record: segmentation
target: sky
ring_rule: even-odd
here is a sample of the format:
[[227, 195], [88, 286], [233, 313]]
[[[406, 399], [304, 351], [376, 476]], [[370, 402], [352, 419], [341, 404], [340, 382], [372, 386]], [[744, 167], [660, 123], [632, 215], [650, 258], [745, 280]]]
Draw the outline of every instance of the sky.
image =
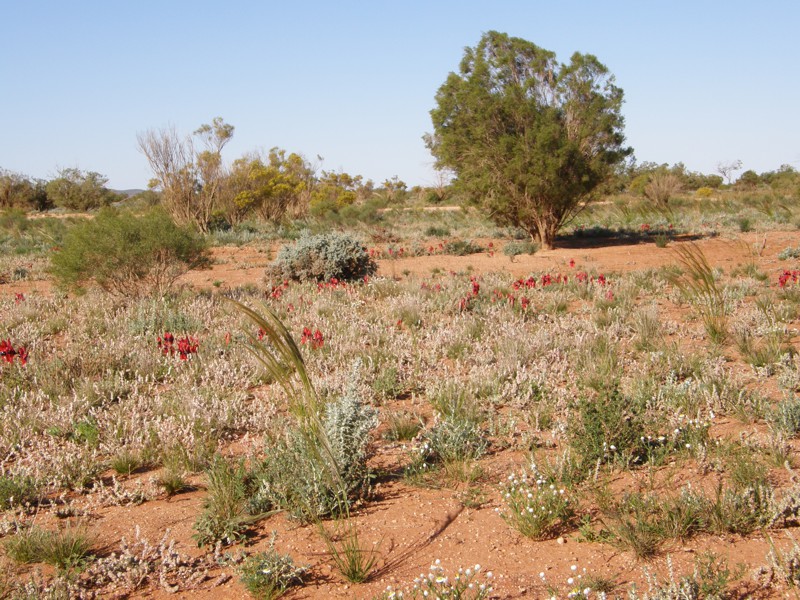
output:
[[113, 189], [145, 188], [152, 174], [136, 143], [137, 133], [171, 127], [186, 135], [218, 116], [236, 127], [234, 137], [223, 153], [229, 162], [249, 152], [277, 147], [302, 154], [322, 169], [359, 174], [378, 183], [395, 175], [410, 185], [433, 185], [438, 177], [421, 136], [432, 130], [430, 115], [437, 89], [458, 66], [465, 47], [476, 45], [484, 31], [496, 30], [529, 40], [567, 62], [574, 51], [594, 54], [615, 76], [625, 95], [626, 138], [639, 162], [683, 163], [691, 170], [714, 174], [719, 163], [742, 160], [743, 170], [768, 171], [787, 163], [800, 169], [800, 80], [798, 76], [800, 3], [792, 1], [632, 0], [539, 1], [404, 0], [275, 2], [271, 1], [141, 0], [134, 2], [63, 0], [0, 0], [0, 167], [47, 180], [66, 167], [103, 173]]

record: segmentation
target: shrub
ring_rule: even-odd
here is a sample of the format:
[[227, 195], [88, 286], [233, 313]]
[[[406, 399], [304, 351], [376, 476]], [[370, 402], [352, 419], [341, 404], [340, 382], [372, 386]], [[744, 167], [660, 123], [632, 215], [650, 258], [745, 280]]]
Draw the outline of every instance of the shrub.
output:
[[261, 600], [272, 600], [279, 597], [290, 587], [302, 584], [304, 578], [308, 571], [308, 567], [296, 566], [291, 556], [279, 554], [274, 547], [275, 538], [273, 534], [269, 550], [265, 552], [260, 552], [247, 558], [240, 567], [241, 580], [252, 596]]
[[452, 240], [444, 243], [444, 253], [449, 255], [462, 256], [483, 252], [484, 248], [470, 240]]
[[84, 291], [86, 283], [92, 280], [102, 289], [116, 296], [141, 296], [154, 291], [162, 296], [186, 270], [203, 265], [207, 259], [204, 241], [186, 229], [179, 227], [160, 209], [154, 209], [138, 217], [129, 212], [105, 209], [95, 218], [76, 225], [68, 233], [61, 249], [51, 257], [51, 271], [60, 286], [78, 292]]
[[357, 240], [346, 234], [332, 232], [313, 236], [304, 231], [294, 245], [282, 247], [276, 259], [267, 269], [268, 278], [325, 281], [335, 278], [339, 280], [354, 280], [373, 275], [377, 270], [377, 264], [372, 260], [364, 247]]
[[524, 254], [532, 255], [537, 251], [538, 247], [535, 243], [528, 240], [522, 240], [518, 241], [512, 241], [507, 243], [503, 248], [503, 253], [510, 258], [512, 262], [516, 256]]
[[714, 192], [712, 188], [703, 186], [697, 189], [695, 193], [698, 198], [706, 199], [712, 197]]
[[215, 543], [219, 541], [228, 544], [241, 540], [248, 525], [256, 519], [246, 514], [247, 505], [244, 467], [241, 463], [234, 465], [218, 455], [207, 472], [208, 482], [208, 494], [204, 502], [204, 510], [194, 527], [196, 531], [194, 537], [199, 546]]
[[793, 436], [800, 432], [800, 398], [793, 396], [778, 403], [778, 404], [770, 416], [769, 420], [773, 426], [780, 432]]
[[[347, 506], [351, 500], [363, 497], [368, 490], [370, 479], [367, 463], [371, 430], [377, 425], [376, 411], [364, 403], [351, 391], [327, 405], [323, 419], [321, 439], [304, 433], [301, 429], [293, 428], [271, 448], [268, 459], [254, 473], [255, 493], [250, 501], [250, 512], [263, 512], [277, 507], [286, 510], [295, 517], [305, 521], [336, 513]], [[327, 452], [331, 453], [337, 472], [333, 478], [327, 471]], [[319, 447], [324, 442], [329, 448]]]
[[577, 455], [583, 471], [593, 468], [597, 462], [618, 461], [625, 465], [640, 461], [645, 455], [642, 439], [645, 432], [641, 410], [632, 399], [625, 396], [617, 388], [603, 393], [598, 399], [582, 398], [576, 408], [576, 417], [569, 423], [568, 432], [570, 446]]
[[39, 496], [39, 486], [36, 481], [28, 477], [4, 475], [0, 475], [0, 510], [4, 510], [18, 506], [23, 506], [29, 503], [35, 503]]

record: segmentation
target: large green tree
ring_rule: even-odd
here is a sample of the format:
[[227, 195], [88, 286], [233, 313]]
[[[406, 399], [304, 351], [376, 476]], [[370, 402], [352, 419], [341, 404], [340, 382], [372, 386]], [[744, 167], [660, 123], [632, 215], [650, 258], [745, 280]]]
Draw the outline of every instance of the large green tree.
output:
[[613, 172], [615, 166], [632, 152], [623, 145], [622, 90], [614, 85], [614, 77], [593, 55], [574, 53], [569, 64], [560, 64], [553, 53], [522, 39], [492, 31], [483, 35], [476, 47], [466, 49], [458, 73], [451, 73], [436, 94], [436, 107], [431, 112], [434, 130], [425, 140], [436, 159], [438, 167], [453, 170], [457, 187], [484, 206], [498, 222], [521, 227], [545, 248], [551, 248], [558, 230], [581, 210]]

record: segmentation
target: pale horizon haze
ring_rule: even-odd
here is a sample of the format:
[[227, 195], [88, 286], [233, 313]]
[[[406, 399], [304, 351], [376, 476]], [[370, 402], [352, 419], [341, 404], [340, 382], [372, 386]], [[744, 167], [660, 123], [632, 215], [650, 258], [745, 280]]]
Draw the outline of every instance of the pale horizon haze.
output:
[[186, 135], [218, 115], [237, 129], [223, 156], [229, 162], [247, 152], [277, 147], [302, 154], [326, 170], [342, 170], [377, 183], [396, 175], [410, 185], [435, 183], [433, 160], [421, 137], [432, 128], [429, 115], [437, 90], [450, 71], [456, 71], [466, 46], [474, 46], [485, 31], [498, 30], [554, 51], [563, 63], [576, 51], [593, 54], [608, 67], [625, 93], [626, 138], [639, 162], [683, 163], [691, 170], [714, 174], [718, 163], [741, 159], [744, 170], [767, 171], [788, 164], [800, 168], [800, 79], [797, 75], [800, 4], [787, 1], [741, 2], [541, 1], [271, 2], [149, 1], [132, 2], [0, 0], [3, 28], [0, 45], [0, 167], [35, 177], [52, 178], [60, 168], [75, 167], [104, 174], [114, 189], [145, 188], [152, 174], [135, 141], [138, 133], [171, 125]]

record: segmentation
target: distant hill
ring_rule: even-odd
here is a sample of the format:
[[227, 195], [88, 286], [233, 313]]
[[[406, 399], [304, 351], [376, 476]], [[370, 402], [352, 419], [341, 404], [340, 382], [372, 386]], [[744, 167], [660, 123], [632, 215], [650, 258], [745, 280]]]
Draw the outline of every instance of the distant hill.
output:
[[124, 190], [110, 190], [118, 194], [124, 195], [127, 198], [129, 198], [145, 191], [147, 191], [143, 189], [128, 189]]

